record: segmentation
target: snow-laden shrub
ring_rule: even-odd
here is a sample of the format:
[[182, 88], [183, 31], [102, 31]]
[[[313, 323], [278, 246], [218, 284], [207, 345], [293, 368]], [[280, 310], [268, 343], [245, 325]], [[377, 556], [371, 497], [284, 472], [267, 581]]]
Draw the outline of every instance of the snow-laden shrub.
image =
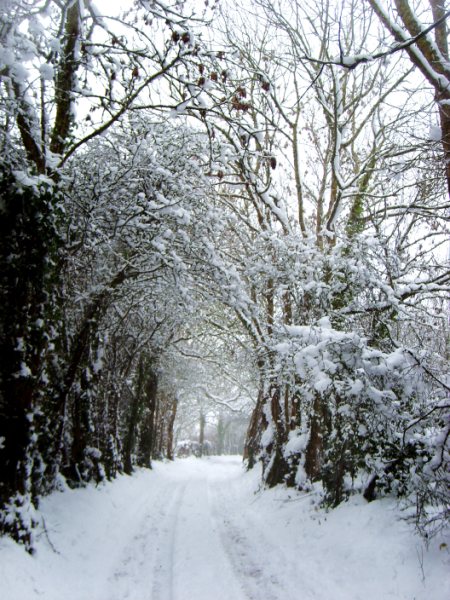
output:
[[[447, 391], [442, 383], [407, 350], [399, 348], [389, 354], [369, 346], [366, 339], [357, 334], [333, 330], [328, 319], [321, 319], [316, 326], [290, 326], [285, 328], [282, 340], [274, 345], [277, 358], [275, 375], [279, 380], [295, 382], [295, 390], [300, 402], [300, 426], [291, 429], [283, 448], [285, 463], [296, 469], [295, 484], [303, 488], [310, 480], [323, 482], [325, 504], [333, 506], [340, 503], [353, 490], [361, 489], [368, 501], [380, 494], [391, 493], [397, 496], [416, 500], [418, 524], [425, 532], [429, 525], [437, 526], [448, 516], [449, 492], [449, 429]], [[273, 429], [270, 422], [263, 441], [266, 451], [274, 445], [270, 433]]]

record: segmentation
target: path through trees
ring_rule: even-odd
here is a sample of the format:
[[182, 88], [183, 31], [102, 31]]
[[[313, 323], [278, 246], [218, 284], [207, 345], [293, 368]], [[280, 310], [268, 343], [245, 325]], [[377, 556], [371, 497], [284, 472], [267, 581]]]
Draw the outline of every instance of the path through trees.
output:
[[[140, 0], [122, 14], [105, 14], [92, 2], [16, 1], [2, 4], [0, 30], [1, 121], [0, 350], [5, 359], [0, 365], [0, 528], [32, 551], [39, 499], [66, 482], [74, 488], [173, 457], [179, 422], [215, 422], [223, 437], [227, 418], [251, 416], [244, 455], [249, 467], [262, 462], [264, 485], [287, 485], [308, 492], [321, 488], [323, 504], [334, 507], [357, 493], [370, 500], [387, 494], [406, 499], [415, 509], [417, 528], [429, 537], [448, 521], [449, 460], [448, 301], [450, 291], [449, 240], [446, 13], [439, 2], [418, 3], [418, 18], [411, 21], [407, 2], [389, 2], [389, 18], [384, 18], [378, 2], [278, 2], [255, 0], [238, 13], [233, 6]], [[410, 39], [403, 54], [398, 48], [374, 59], [401, 27]]]

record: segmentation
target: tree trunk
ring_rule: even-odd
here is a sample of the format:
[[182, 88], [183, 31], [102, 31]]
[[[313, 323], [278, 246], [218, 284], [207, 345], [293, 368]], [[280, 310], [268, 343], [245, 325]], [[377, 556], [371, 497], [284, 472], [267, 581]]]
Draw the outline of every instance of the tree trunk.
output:
[[204, 415], [203, 410], [201, 410], [200, 414], [199, 427], [200, 425], [199, 434], [199, 456], [201, 457], [203, 456], [204, 448], [204, 436], [206, 420]]
[[289, 464], [284, 455], [284, 446], [287, 440], [288, 431], [286, 427], [285, 415], [281, 409], [281, 397], [279, 385], [276, 385], [269, 389], [268, 398], [270, 405], [272, 423], [274, 430], [274, 436], [272, 441], [266, 449], [266, 454], [263, 477], [266, 484], [270, 487], [286, 482], [286, 479], [289, 473]]
[[[435, 98], [438, 106], [442, 136], [441, 141], [444, 154], [447, 190], [450, 195], [450, 105], [450, 95], [449, 90], [450, 80], [447, 27], [445, 17], [445, 3], [440, 0], [429, 0], [434, 22], [442, 21], [435, 29], [435, 41], [426, 36], [420, 37], [415, 44], [408, 46], [405, 50], [408, 54], [410, 59], [435, 90]], [[397, 27], [394, 22], [390, 20], [386, 13], [381, 11], [376, 0], [368, 0], [374, 11], [387, 29], [399, 43], [404, 43], [409, 36], [414, 37], [421, 33], [425, 27], [418, 22], [408, 0], [394, 0], [397, 11], [404, 27]]]
[[145, 407], [144, 417], [140, 433], [139, 444], [137, 456], [137, 462], [139, 466], [151, 468], [151, 459], [155, 448], [156, 428], [157, 396], [157, 387], [158, 381], [157, 376], [151, 365], [151, 359], [147, 359], [144, 370], [144, 392], [142, 401]]
[[326, 416], [327, 410], [323, 398], [317, 394], [314, 400], [312, 411], [310, 430], [310, 435], [307, 446], [305, 456], [305, 471], [310, 480], [314, 481], [320, 478], [322, 473], [323, 458], [324, 452], [324, 437], [326, 433], [327, 420]]
[[264, 405], [264, 395], [262, 387], [261, 387], [258, 393], [257, 401], [249, 422], [244, 448], [243, 459], [246, 463], [248, 469], [252, 469], [255, 465], [261, 450], [261, 438], [263, 431], [265, 431], [267, 427], [267, 421], [263, 411]]
[[132, 456], [135, 448], [137, 428], [140, 413], [142, 392], [144, 384], [144, 357], [142, 354], [138, 363], [136, 389], [132, 398], [127, 421], [127, 427], [123, 443], [124, 472], [130, 475], [133, 471], [133, 467]]
[[217, 426], [217, 454], [220, 455], [224, 454], [225, 448], [225, 438], [227, 431], [230, 427], [230, 423], [226, 423], [222, 414], [220, 413]]
[[174, 433], [174, 426], [176, 417], [178, 402], [176, 396], [172, 402], [170, 412], [167, 429], [167, 458], [170, 460], [174, 460], [174, 451], [173, 447]]
[[40, 379], [44, 371], [48, 339], [47, 332], [53, 323], [52, 286], [57, 286], [57, 277], [53, 270], [53, 255], [57, 249], [57, 238], [53, 225], [47, 217], [51, 213], [53, 199], [48, 192], [39, 193], [26, 188], [21, 194], [16, 190], [14, 178], [5, 173], [0, 179], [2, 191], [2, 212], [0, 218], [0, 353], [2, 357], [0, 364], [0, 439], [3, 447], [1, 451], [3, 464], [0, 475], [0, 533], [8, 533], [31, 549], [31, 540], [29, 527], [21, 518], [18, 506], [28, 501], [32, 502], [39, 493], [43, 477], [43, 471], [34, 432], [35, 413], [40, 401]]

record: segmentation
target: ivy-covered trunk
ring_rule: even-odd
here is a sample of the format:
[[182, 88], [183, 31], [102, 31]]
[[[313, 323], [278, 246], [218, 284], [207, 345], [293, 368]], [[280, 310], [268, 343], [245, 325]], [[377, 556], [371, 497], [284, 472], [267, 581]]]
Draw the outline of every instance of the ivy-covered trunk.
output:
[[157, 396], [157, 392], [158, 380], [157, 375], [153, 367], [151, 358], [146, 358], [142, 366], [143, 372], [143, 378], [142, 397], [141, 401], [143, 408], [142, 422], [137, 451], [137, 463], [139, 466], [150, 467], [156, 440], [158, 403]]
[[41, 411], [44, 400], [44, 389], [49, 377], [46, 362], [54, 335], [55, 293], [59, 283], [57, 268], [58, 236], [55, 229], [54, 199], [51, 188], [47, 185], [23, 187], [19, 185], [12, 174], [5, 172], [1, 178], [2, 198], [2, 210], [0, 221], [0, 352], [0, 452], [2, 467], [0, 471], [0, 532], [7, 532], [31, 549], [31, 533], [33, 506], [41, 488], [45, 469], [40, 456], [38, 432], [34, 429], [36, 420], [42, 418]]
[[135, 391], [129, 405], [127, 421], [123, 441], [123, 455], [124, 471], [128, 474], [132, 474], [134, 459], [139, 466], [150, 467], [152, 455], [154, 448], [156, 428], [155, 418], [157, 407], [157, 388], [158, 380], [156, 372], [153, 367], [153, 359], [144, 353], [140, 357], [137, 370]]
[[176, 395], [171, 402], [168, 422], [167, 429], [167, 445], [166, 452], [168, 460], [174, 460], [174, 450], [173, 446], [174, 436], [174, 427], [177, 411], [178, 404], [178, 400]]

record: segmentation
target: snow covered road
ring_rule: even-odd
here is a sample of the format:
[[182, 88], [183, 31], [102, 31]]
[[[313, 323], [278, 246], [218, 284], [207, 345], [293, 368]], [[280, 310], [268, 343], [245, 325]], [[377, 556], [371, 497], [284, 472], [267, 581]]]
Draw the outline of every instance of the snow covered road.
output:
[[[195, 460], [178, 463], [185, 468], [163, 472], [167, 480], [161, 488], [164, 492], [147, 499], [151, 509], [143, 512], [140, 519], [139, 534], [127, 545], [105, 593], [99, 597], [103, 600], [120, 600], [129, 598], [156, 600], [254, 600], [299, 599], [295, 589], [290, 596], [275, 573], [278, 566], [271, 571], [265, 557], [258, 563], [259, 553], [242, 533], [247, 527], [239, 520], [240, 508], [237, 504], [242, 476], [240, 468], [236, 470], [236, 459], [212, 458], [204, 461]], [[257, 536], [258, 547], [268, 548], [268, 543], [259, 530], [254, 528], [252, 534]], [[274, 559], [280, 552], [280, 548], [272, 548]]]
[[258, 473], [243, 473], [239, 457], [212, 457], [207, 459], [187, 459], [168, 464], [155, 463], [153, 471], [142, 470], [132, 477], [123, 476], [100, 487], [54, 494], [43, 502], [42, 510], [48, 530], [38, 539], [36, 556], [31, 557], [9, 540], [0, 540], [0, 599], [5, 600], [228, 600], [446, 600], [450, 597], [450, 555], [443, 539], [434, 540], [427, 552], [408, 526], [398, 518], [398, 511], [389, 500], [370, 504], [356, 498], [328, 514], [314, 505], [314, 498], [282, 489], [258, 492]]

